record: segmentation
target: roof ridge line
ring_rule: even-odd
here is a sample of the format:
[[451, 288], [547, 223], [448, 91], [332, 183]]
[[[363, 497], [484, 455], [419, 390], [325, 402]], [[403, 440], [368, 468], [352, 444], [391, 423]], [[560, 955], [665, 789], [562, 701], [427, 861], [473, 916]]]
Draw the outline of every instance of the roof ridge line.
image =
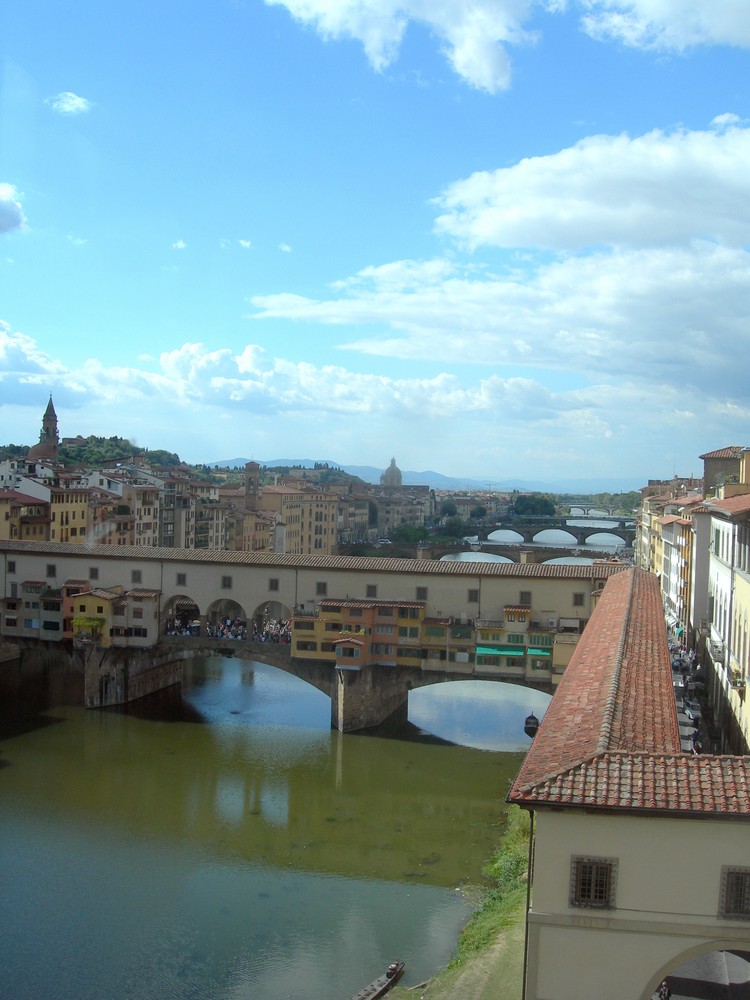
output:
[[636, 584], [637, 574], [633, 573], [630, 579], [626, 613], [623, 618], [616, 656], [616, 665], [613, 672], [598, 741], [597, 746], [598, 753], [612, 752], [610, 744], [614, 722], [614, 715], [617, 705], [617, 697], [619, 689], [625, 648], [629, 632], [629, 626], [632, 614], [634, 592]]

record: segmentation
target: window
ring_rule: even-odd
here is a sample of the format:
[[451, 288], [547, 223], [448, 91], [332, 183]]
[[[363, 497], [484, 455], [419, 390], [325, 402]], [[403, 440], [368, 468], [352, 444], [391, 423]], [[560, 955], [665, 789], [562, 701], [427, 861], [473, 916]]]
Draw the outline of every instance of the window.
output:
[[16, 564], [14, 560], [9, 560], [7, 563], [7, 567], [8, 573], [16, 573]]
[[269, 591], [276, 592], [279, 590], [279, 578], [270, 578], [269, 580], [268, 587]]
[[371, 584], [366, 586], [366, 598], [377, 598], [377, 585]]
[[327, 596], [327, 583], [323, 581], [318, 581], [316, 584], [316, 596]]
[[733, 919], [750, 920], [750, 868], [734, 868], [725, 865], [722, 869], [719, 917]]
[[585, 595], [582, 593], [573, 593], [573, 607], [583, 607], [584, 603]]
[[607, 909], [614, 908], [617, 863], [614, 859], [583, 857], [572, 858], [569, 901], [572, 906]]
[[416, 589], [416, 600], [421, 601], [426, 601], [428, 598], [428, 587], [417, 586]]
[[131, 584], [140, 584], [142, 581], [142, 574], [141, 570], [132, 570], [131, 573]]
[[99, 571], [97, 567], [90, 567], [88, 572], [89, 580], [98, 580], [99, 576]]
[[479, 589], [469, 589], [468, 592], [467, 599], [468, 603], [479, 603]]
[[134, 607], [133, 610], [133, 619], [143, 619], [144, 615], [144, 609], [141, 607]]
[[520, 591], [519, 596], [519, 605], [527, 607], [531, 607], [532, 602], [531, 595], [531, 591]]
[[187, 573], [176, 573], [176, 585], [179, 587], [185, 587], [187, 584]]
[[46, 569], [46, 576], [52, 578], [56, 577], [56, 564], [47, 564]]
[[232, 589], [232, 576], [222, 576], [221, 581], [221, 589], [226, 590]]

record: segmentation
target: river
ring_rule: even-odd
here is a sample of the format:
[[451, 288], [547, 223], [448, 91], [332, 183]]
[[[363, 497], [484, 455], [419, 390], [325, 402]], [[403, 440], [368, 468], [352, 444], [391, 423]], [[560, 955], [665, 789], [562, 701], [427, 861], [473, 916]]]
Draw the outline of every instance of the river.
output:
[[521, 728], [529, 710], [542, 715], [547, 699], [523, 688], [482, 682], [459, 682], [411, 692], [409, 728], [397, 737], [343, 734], [331, 730], [329, 699], [301, 681], [266, 665], [228, 659], [205, 659], [187, 667], [181, 693], [145, 701], [129, 712], [91, 712], [65, 703], [65, 688], [34, 689], [40, 713], [20, 712], [13, 696], [0, 700], [0, 996], [9, 1000], [110, 1000], [186, 998], [346, 1000], [398, 956], [406, 959], [405, 985], [421, 983], [449, 961], [474, 897], [465, 888], [482, 884], [482, 867], [496, 846], [504, 822], [504, 798], [529, 743]]

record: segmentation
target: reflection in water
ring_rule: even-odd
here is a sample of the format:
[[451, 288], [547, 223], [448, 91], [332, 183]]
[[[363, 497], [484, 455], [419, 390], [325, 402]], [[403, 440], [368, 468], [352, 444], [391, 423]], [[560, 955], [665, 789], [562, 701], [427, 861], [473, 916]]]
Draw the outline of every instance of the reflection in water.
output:
[[[299, 982], [312, 1000], [351, 995], [396, 953], [408, 958], [406, 985], [421, 982], [449, 960], [468, 909], [456, 887], [482, 881], [482, 867], [497, 842], [504, 815], [504, 794], [522, 759], [521, 753], [488, 753], [471, 747], [525, 749], [523, 688], [509, 688], [507, 704], [483, 695], [473, 715], [482, 724], [472, 733], [470, 702], [458, 683], [445, 705], [420, 699], [432, 690], [443, 699], [451, 684], [413, 693], [413, 724], [443, 740], [366, 738], [331, 732], [329, 700], [306, 684], [269, 666], [211, 659], [188, 670], [183, 698], [159, 711], [93, 712], [70, 706], [45, 706], [45, 714], [60, 721], [17, 734], [2, 732], [0, 782], [0, 920], [14, 932], [0, 937], [4, 996], [70, 998], [248, 997], [278, 1000], [299, 995]], [[472, 746], [447, 745], [449, 738]]]

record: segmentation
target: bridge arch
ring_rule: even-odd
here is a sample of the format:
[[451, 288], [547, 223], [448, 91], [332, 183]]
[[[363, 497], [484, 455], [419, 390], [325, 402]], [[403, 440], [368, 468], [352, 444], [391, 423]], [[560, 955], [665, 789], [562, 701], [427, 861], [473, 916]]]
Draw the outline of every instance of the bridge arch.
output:
[[666, 961], [648, 982], [640, 1000], [652, 1000], [662, 982], [666, 981], [674, 994], [681, 994], [688, 990], [688, 995], [698, 998], [706, 998], [716, 996], [717, 983], [704, 977], [712, 970], [720, 969], [727, 964], [727, 956], [731, 956], [729, 964], [741, 967], [744, 962], [746, 976], [750, 979], [750, 963], [747, 957], [747, 951], [736, 940], [712, 941], [690, 947], [679, 952], [672, 958]]
[[555, 536], [555, 541], [557, 545], [561, 544], [559, 540], [560, 535], [564, 534], [568, 537], [564, 540], [563, 544], [569, 543], [573, 545], [578, 544], [578, 536], [564, 527], [559, 528], [545, 529], [536, 532], [533, 536], [533, 542], [540, 544], [544, 544], [550, 542], [548, 535], [552, 532]]

